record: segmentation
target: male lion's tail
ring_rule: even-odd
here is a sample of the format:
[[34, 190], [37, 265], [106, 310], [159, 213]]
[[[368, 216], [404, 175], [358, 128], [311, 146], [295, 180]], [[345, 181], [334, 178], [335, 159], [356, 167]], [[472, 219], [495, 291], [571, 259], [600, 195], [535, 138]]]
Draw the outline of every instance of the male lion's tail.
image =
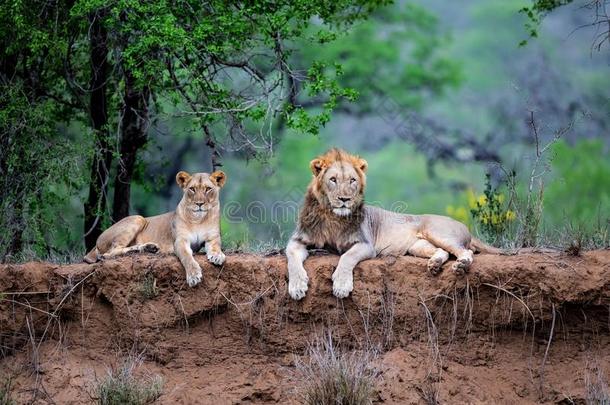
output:
[[505, 251], [501, 249], [497, 248], [496, 248], [485, 243], [478, 239], [473, 236], [471, 239], [471, 249], [472, 249], [478, 252], [484, 253], [501, 254], [505, 253]]
[[96, 246], [92, 249], [84, 256], [83, 261], [90, 264], [94, 263], [98, 261], [98, 254], [99, 252]]

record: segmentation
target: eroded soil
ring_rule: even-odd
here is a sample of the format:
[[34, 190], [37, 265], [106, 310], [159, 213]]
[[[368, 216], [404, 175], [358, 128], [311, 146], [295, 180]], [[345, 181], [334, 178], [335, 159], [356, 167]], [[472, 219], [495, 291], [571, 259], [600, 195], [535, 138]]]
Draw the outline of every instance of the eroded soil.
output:
[[610, 250], [601, 250], [574, 257], [558, 254], [525, 254], [513, 256], [477, 255], [471, 272], [463, 278], [452, 274], [449, 261], [439, 277], [426, 274], [426, 260], [410, 257], [372, 259], [362, 263], [355, 270], [354, 293], [342, 301], [333, 297], [330, 277], [339, 257], [331, 255], [312, 256], [305, 264], [311, 278], [307, 298], [297, 303], [287, 296], [285, 257], [230, 254], [223, 268], [213, 267], [202, 254], [196, 257], [204, 269], [204, 283], [194, 288], [187, 287], [179, 261], [174, 256], [134, 255], [95, 264], [56, 265], [38, 262], [0, 266], [0, 377], [12, 376], [12, 396], [20, 402], [78, 404], [95, 402], [95, 383], [130, 353], [141, 353], [145, 360], [138, 372], [160, 374], [166, 383], [158, 403], [216, 403], [299, 403], [299, 377], [294, 368], [295, 356], [302, 356], [309, 340], [329, 330], [343, 349], [373, 347], [380, 351], [376, 364], [380, 371], [375, 402], [391, 404], [423, 403], [435, 396], [443, 403], [582, 403], [610, 379]]

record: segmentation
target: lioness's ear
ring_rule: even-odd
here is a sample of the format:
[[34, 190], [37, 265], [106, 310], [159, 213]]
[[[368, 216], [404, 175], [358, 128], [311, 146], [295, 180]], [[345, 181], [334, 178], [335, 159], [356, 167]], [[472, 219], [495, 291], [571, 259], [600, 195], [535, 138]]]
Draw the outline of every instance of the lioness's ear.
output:
[[214, 171], [210, 176], [210, 180], [216, 185], [221, 188], [223, 187], [226, 181], [226, 176], [224, 172], [222, 171]]
[[183, 189], [191, 178], [190, 174], [184, 171], [181, 171], [177, 173], [176, 177], [176, 181], [178, 185]]
[[357, 167], [359, 167], [362, 172], [366, 172], [367, 168], [368, 168], [368, 164], [366, 160], [361, 158], [359, 158], [357, 162]]
[[315, 177], [316, 176], [325, 168], [326, 164], [324, 160], [319, 158], [316, 158], [310, 162], [310, 168]]

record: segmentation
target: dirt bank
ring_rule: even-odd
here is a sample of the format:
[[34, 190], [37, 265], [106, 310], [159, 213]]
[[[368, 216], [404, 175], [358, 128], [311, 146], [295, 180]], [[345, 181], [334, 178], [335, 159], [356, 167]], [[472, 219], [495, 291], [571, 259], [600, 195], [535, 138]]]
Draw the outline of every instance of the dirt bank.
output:
[[465, 277], [455, 277], [448, 262], [440, 275], [434, 278], [426, 273], [426, 260], [409, 257], [376, 259], [361, 263], [355, 271], [354, 294], [342, 301], [333, 297], [330, 276], [339, 258], [332, 255], [315, 255], [306, 261], [311, 285], [306, 299], [296, 303], [287, 296], [284, 256], [229, 255], [222, 269], [208, 264], [203, 255], [196, 257], [204, 269], [204, 283], [194, 288], [187, 287], [179, 261], [173, 256], [135, 255], [96, 264], [57, 265], [37, 262], [0, 266], [0, 373], [13, 376], [13, 394], [20, 402], [91, 403], [95, 381], [129, 352], [144, 353], [143, 371], [161, 374], [166, 381], [160, 403], [298, 403], [295, 393], [294, 355], [302, 355], [307, 341], [328, 329], [344, 348], [376, 347], [380, 352], [377, 365], [381, 371], [376, 401], [384, 403], [420, 403], [434, 394], [443, 402], [582, 403], [610, 372], [610, 250], [589, 252], [577, 257], [554, 254], [526, 254], [515, 256], [476, 255], [472, 271]]

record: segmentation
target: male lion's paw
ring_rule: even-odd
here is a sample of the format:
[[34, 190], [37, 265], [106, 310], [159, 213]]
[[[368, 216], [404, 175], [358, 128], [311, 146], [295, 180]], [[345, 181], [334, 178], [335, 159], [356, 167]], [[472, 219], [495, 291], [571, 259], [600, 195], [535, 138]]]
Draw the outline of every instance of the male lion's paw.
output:
[[224, 253], [221, 250], [219, 253], [215, 254], [208, 254], [207, 257], [210, 262], [216, 265], [222, 265], [225, 261], [226, 257]]
[[142, 244], [141, 251], [143, 252], [152, 253], [156, 253], [159, 251], [159, 247], [157, 244], [153, 243], [147, 243], [143, 245]]
[[306, 273], [305, 274], [291, 277], [289, 277], [289, 281], [288, 290], [290, 296], [295, 300], [299, 300], [305, 297], [306, 293], [308, 289], [308, 277]]
[[335, 270], [332, 276], [333, 284], [333, 294], [338, 298], [346, 298], [350, 293], [353, 289], [353, 276], [351, 272]]
[[186, 275], [186, 279], [187, 283], [190, 287], [194, 287], [202, 281], [202, 272], [201, 268], [199, 264], [195, 263], [190, 270], [187, 270]]
[[470, 266], [472, 263], [472, 259], [468, 257], [461, 257], [463, 258], [458, 258], [452, 265], [452, 270], [453, 270], [455, 274], [460, 276], [465, 274], [469, 270]]

